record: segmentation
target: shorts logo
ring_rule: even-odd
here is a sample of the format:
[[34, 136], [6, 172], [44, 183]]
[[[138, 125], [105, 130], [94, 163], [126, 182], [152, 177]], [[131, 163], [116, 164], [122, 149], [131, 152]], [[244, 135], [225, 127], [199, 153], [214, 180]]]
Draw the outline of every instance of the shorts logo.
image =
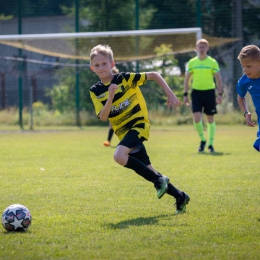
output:
[[248, 89], [249, 90], [254, 86], [249, 86]]

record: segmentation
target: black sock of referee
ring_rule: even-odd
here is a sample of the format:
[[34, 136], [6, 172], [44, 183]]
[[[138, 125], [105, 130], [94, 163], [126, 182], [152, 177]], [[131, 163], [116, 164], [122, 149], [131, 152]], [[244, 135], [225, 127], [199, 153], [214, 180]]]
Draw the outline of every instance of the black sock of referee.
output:
[[128, 159], [127, 163], [124, 167], [134, 170], [135, 172], [147, 180], [154, 183], [160, 176], [160, 175], [155, 173], [151, 170], [142, 162], [136, 158], [129, 156]]

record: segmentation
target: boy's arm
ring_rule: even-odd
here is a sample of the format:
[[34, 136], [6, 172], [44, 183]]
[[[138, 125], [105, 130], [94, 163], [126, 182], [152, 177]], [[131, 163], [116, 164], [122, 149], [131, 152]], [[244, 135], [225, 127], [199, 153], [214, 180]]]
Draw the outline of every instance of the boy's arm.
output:
[[109, 91], [109, 96], [106, 102], [106, 103], [103, 108], [99, 114], [99, 117], [101, 121], [107, 121], [110, 111], [114, 96], [116, 91], [118, 87], [116, 84], [111, 84], [108, 89]]
[[237, 96], [238, 103], [240, 107], [244, 114], [245, 119], [246, 117], [247, 126], [251, 126], [253, 127], [255, 126], [255, 122], [252, 122], [251, 118], [251, 114], [248, 110], [248, 108], [247, 104], [246, 99], [241, 97], [238, 95]]
[[218, 91], [217, 103], [221, 103], [222, 99], [223, 91], [222, 83], [222, 79], [220, 73], [218, 72], [214, 74], [214, 76], [215, 78]]
[[146, 72], [147, 80], [154, 80], [157, 84], [161, 86], [161, 87], [164, 91], [167, 96], [167, 106], [168, 108], [171, 107], [175, 108], [180, 106], [181, 104], [181, 102], [180, 101], [172, 91], [166, 82], [159, 73], [155, 72]]
[[192, 75], [191, 73], [187, 72], [186, 71], [184, 82], [184, 102], [187, 107], [189, 104], [189, 100], [188, 95], [189, 85], [190, 79]]

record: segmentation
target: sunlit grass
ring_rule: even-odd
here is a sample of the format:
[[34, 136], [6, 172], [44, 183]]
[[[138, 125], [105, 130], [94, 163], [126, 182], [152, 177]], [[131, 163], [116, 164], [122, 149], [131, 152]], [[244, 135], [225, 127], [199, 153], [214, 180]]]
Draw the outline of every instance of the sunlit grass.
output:
[[62, 128], [57, 131], [18, 131], [10, 130], [0, 134], [0, 151], [1, 155], [0, 168], [0, 178], [1, 188], [0, 207], [2, 211], [10, 204], [19, 203], [29, 207], [33, 217], [32, 225], [27, 233], [8, 233], [2, 228], [0, 232], [0, 259], [116, 259], [255, 259], [259, 259], [260, 237], [259, 229], [260, 225], [259, 192], [260, 188], [259, 155], [251, 146], [255, 138], [256, 129], [243, 126], [226, 126], [218, 125], [215, 143], [216, 153], [197, 153], [199, 141], [194, 129], [190, 126], [152, 126], [150, 140], [145, 143], [151, 160], [157, 170], [170, 177], [172, 183], [189, 194], [191, 198], [186, 214], [174, 216], [174, 201], [168, 194], [158, 201], [152, 184], [144, 180], [132, 171], [116, 164], [113, 160], [113, 153], [118, 140], [114, 136], [112, 140], [112, 148], [103, 147], [102, 143], [107, 135], [107, 127]]

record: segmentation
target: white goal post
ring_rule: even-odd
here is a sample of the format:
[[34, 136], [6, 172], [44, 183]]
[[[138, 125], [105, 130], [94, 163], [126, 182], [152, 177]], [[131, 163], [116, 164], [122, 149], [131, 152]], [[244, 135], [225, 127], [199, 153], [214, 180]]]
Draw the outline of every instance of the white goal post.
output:
[[201, 28], [197, 27], [195, 28], [188, 28], [166, 29], [143, 30], [116, 31], [98, 32], [89, 32], [67, 33], [58, 33], [36, 34], [28, 34], [4, 35], [0, 35], [0, 40], [24, 40], [47, 39], [58, 39], [65, 38], [63, 39], [74, 38], [87, 38], [110, 37], [115, 37], [140, 36], [151, 35], [174, 34], [188, 34], [195, 33], [196, 35], [196, 39], [198, 40], [202, 38], [202, 32]]

